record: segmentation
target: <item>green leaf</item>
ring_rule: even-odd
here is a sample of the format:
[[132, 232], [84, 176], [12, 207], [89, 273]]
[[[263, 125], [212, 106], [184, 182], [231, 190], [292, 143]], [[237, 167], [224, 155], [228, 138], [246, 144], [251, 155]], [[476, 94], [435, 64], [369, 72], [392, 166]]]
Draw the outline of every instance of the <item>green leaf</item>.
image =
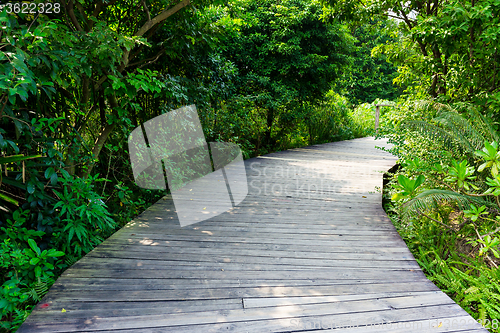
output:
[[489, 166], [490, 163], [491, 165], [491, 162], [486, 162], [482, 164], [481, 164], [478, 169], [479, 172], [482, 172], [485, 168]]
[[64, 252], [60, 251], [51, 251], [46, 255], [49, 257], [55, 257], [64, 256], [65, 254]]
[[21, 154], [22, 155], [13, 155], [5, 157], [0, 157], [0, 164], [2, 164], [16, 162], [30, 159], [42, 157], [42, 155], [39, 155], [25, 156]]
[[399, 175], [398, 178], [398, 182], [406, 189], [408, 187], [409, 183], [410, 180], [406, 177], [403, 175]]
[[40, 262], [40, 258], [32, 258], [30, 261], [31, 266], [32, 265], [35, 265], [39, 263]]
[[37, 245], [36, 242], [32, 239], [28, 239], [28, 243], [31, 248], [32, 248], [34, 252], [35, 251], [37, 255], [40, 255], [41, 251], [40, 253], [40, 249]]
[[425, 177], [423, 175], [419, 175], [421, 176], [418, 176], [415, 183], [414, 188], [415, 189], [421, 185], [425, 180]]
[[35, 186], [30, 180], [27, 185], [27, 190], [29, 194], [33, 194], [35, 190]]
[[1, 298], [0, 301], [0, 309], [4, 309], [8, 307], [10, 304], [5, 298]]
[[42, 270], [40, 266], [36, 266], [34, 270], [35, 274], [36, 277], [40, 277], [42, 272]]
[[400, 193], [395, 193], [391, 198], [391, 200], [399, 200], [405, 197], [406, 196]]
[[26, 101], [28, 97], [28, 93], [24, 90], [20, 89], [22, 90], [18, 90], [17, 93], [21, 98], [22, 101]]
[[44, 175], [46, 179], [50, 179], [48, 178], [52, 176], [51, 175], [55, 172], [53, 167], [49, 167], [45, 172]]
[[19, 206], [19, 202], [14, 199], [1, 193], [0, 194], [0, 199], [1, 199], [17, 206]]
[[58, 180], [58, 176], [56, 172], [54, 172], [50, 177], [50, 181], [51, 185], [56, 185]]

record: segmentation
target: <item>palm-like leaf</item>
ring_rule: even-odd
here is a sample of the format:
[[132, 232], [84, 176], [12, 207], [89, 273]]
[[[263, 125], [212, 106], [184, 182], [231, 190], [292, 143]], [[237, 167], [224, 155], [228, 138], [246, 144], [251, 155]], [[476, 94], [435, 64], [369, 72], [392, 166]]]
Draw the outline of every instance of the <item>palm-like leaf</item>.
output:
[[403, 126], [408, 128], [419, 132], [423, 135], [428, 137], [431, 141], [435, 142], [439, 142], [443, 144], [446, 148], [451, 149], [455, 148], [457, 139], [454, 135], [442, 128], [424, 121], [418, 120], [408, 120], [403, 123]]
[[471, 203], [475, 203], [481, 205], [491, 206], [492, 204], [480, 197], [468, 196], [448, 190], [434, 189], [430, 189], [422, 192], [414, 198], [406, 203], [402, 206], [404, 214], [415, 214], [437, 208], [439, 203], [446, 202], [455, 202], [460, 208], [462, 210], [468, 209]]
[[475, 123], [479, 123], [473, 125], [471, 121], [456, 112], [442, 112], [434, 119], [437, 121], [447, 130], [454, 135], [456, 139], [463, 147], [467, 147], [468, 152], [474, 151], [481, 148], [488, 135], [482, 131], [480, 126], [477, 126], [481, 123], [480, 119], [474, 119]]
[[403, 126], [412, 130], [416, 130], [434, 142], [439, 142], [449, 149], [459, 148], [462, 152], [471, 153], [482, 148], [485, 141], [498, 141], [498, 135], [495, 130], [485, 117], [473, 108], [469, 108], [469, 118], [463, 116], [450, 106], [430, 101], [423, 101], [415, 104], [415, 108], [427, 113], [436, 114], [434, 119], [436, 125], [420, 120], [409, 120], [403, 123]]

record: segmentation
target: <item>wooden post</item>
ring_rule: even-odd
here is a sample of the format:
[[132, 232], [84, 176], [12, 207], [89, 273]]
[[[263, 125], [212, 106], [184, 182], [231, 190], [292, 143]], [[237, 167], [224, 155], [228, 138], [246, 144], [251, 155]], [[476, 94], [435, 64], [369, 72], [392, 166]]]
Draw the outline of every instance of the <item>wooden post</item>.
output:
[[374, 105], [376, 106], [375, 123], [375, 130], [377, 134], [378, 132], [379, 122], [380, 110], [380, 106], [394, 107], [396, 105], [379, 104]]

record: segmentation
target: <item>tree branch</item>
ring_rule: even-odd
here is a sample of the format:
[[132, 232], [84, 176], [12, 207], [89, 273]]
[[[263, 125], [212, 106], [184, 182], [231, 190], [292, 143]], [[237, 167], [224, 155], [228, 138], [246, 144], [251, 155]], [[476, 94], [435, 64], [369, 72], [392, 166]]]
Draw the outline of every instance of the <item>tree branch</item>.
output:
[[490, 236], [498, 232], [499, 230], [500, 232], [500, 227], [498, 227], [498, 228], [491, 232], [483, 235], [481, 236], [484, 237]]
[[[180, 10], [190, 4], [191, 0], [183, 0], [171, 8], [163, 11], [158, 15], [152, 19], [147, 21], [133, 36], [142, 36], [158, 23], [160, 23]], [[128, 66], [129, 58], [130, 51], [126, 50], [125, 51], [122, 58], [122, 64], [119, 69], [120, 72]]]
[[77, 31], [83, 32], [83, 30], [76, 17], [74, 11], [73, 3], [72, 0], [71, 0], [67, 3], [65, 2], [64, 4], [67, 12], [71, 20]]
[[152, 20], [151, 19], [150, 13], [145, 2], [145, 0], [141, 0], [145, 13], [146, 12], [148, 20], [148, 22]]
[[141, 68], [146, 65], [153, 63], [158, 60], [161, 55], [166, 52], [166, 48], [163, 48], [154, 56], [147, 59], [146, 59], [129, 64], [129, 66], [135, 66], [141, 64], [143, 64], [138, 68]]
[[82, 5], [77, 1], [75, 1], [77, 8], [80, 13], [80, 14], [83, 18], [85, 22], [85, 25], [87, 28], [85, 31], [87, 32], [91, 31], [88, 29], [89, 25], [89, 23], [88, 18], [84, 9]]
[[172, 8], [163, 11], [158, 15], [144, 24], [134, 35], [135, 36], [141, 36], [143, 35], [150, 29], [155, 25], [163, 21], [177, 12], [181, 9], [185, 7], [190, 4], [191, 0], [183, 0]]
[[403, 7], [400, 11], [403, 17], [404, 22], [408, 25], [410, 31], [413, 27], [412, 22], [408, 17], [404, 11], [404, 9]]

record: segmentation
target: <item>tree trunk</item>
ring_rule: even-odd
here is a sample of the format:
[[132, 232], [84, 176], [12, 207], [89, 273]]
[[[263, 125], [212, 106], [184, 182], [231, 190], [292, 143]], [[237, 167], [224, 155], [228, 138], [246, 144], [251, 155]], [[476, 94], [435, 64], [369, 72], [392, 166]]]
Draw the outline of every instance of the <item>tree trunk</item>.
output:
[[[104, 127], [96, 141], [92, 150], [92, 157], [97, 160], [102, 149], [105, 143], [109, 136], [112, 132], [116, 125], [116, 121], [111, 124], [107, 123]], [[111, 112], [115, 115], [117, 115], [117, 110], [118, 104], [114, 95], [110, 95], [108, 99], [113, 111]], [[90, 164], [86, 170], [82, 172], [81, 176], [85, 178], [89, 175], [97, 161]]]

